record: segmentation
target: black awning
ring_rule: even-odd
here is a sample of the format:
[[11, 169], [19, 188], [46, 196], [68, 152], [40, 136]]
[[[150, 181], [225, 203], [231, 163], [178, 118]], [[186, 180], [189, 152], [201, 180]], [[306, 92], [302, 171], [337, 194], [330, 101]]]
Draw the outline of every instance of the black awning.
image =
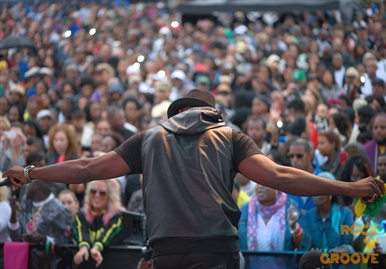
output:
[[215, 11], [224, 12], [233, 12], [240, 11], [245, 13], [253, 11], [257, 12], [260, 11], [273, 11], [282, 12], [305, 11], [330, 10], [339, 9], [339, 0], [204, 0], [195, 0], [197, 1], [192, 1], [179, 5], [178, 11], [185, 14], [210, 14]]

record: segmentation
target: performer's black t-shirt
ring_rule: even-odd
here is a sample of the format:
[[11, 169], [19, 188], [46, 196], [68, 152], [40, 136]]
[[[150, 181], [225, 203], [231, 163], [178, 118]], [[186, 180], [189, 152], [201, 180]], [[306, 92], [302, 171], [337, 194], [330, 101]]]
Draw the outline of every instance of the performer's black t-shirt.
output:
[[[142, 174], [141, 154], [142, 142], [145, 135], [146, 131], [144, 131], [134, 135], [125, 141], [125, 142], [115, 149], [115, 152], [121, 156], [130, 168], [131, 170], [130, 174]], [[238, 167], [241, 162], [246, 158], [256, 154], [262, 154], [262, 153], [253, 140], [249, 137], [241, 132], [232, 129], [233, 148], [234, 156], [234, 161], [233, 161], [235, 170], [238, 171]]]

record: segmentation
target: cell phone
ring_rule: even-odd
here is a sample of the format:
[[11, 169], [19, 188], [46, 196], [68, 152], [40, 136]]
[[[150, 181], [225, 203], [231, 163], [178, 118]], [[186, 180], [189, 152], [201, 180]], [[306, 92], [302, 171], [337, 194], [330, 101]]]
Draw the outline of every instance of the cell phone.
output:
[[21, 235], [23, 236], [21, 237], [29, 237], [33, 236], [33, 233], [26, 233]]

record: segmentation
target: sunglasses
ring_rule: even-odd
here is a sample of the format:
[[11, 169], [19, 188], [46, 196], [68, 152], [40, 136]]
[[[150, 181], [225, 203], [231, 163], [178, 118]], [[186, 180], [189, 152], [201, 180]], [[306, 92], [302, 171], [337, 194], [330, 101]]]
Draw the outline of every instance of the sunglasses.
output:
[[98, 192], [100, 196], [104, 196], [108, 193], [105, 191], [101, 190], [91, 189], [90, 192], [91, 194], [96, 195], [97, 191]]
[[288, 157], [289, 159], [293, 159], [295, 156], [297, 159], [301, 159], [305, 156], [302, 154], [289, 154]]

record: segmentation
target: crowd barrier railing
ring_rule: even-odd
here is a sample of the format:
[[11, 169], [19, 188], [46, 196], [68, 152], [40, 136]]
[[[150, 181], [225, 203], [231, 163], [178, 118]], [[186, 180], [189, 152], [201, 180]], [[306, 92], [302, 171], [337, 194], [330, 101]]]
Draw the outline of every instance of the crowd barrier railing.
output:
[[[107, 246], [103, 252], [104, 261], [98, 269], [117, 268], [136, 269], [138, 262], [142, 256], [142, 246], [132, 246], [126, 245], [124, 246]], [[244, 258], [246, 267], [245, 269], [253, 268], [253, 264], [260, 257], [271, 257], [275, 259], [281, 259], [286, 268], [291, 269], [297, 269], [300, 259], [307, 252], [303, 251], [254, 251], [242, 250], [241, 252]], [[52, 260], [51, 269], [72, 269], [95, 268], [95, 263], [91, 257], [90, 257], [88, 262], [78, 266], [73, 263], [73, 257], [79, 248], [74, 245], [55, 245], [55, 254], [51, 255]], [[371, 259], [368, 260], [368, 268], [377, 269], [383, 269], [386, 258], [386, 254], [382, 254], [378, 256], [377, 264], [371, 264]], [[44, 245], [32, 244], [30, 246], [30, 260], [32, 250], [39, 250], [44, 251], [45, 249]], [[359, 264], [348, 263], [350, 266], [342, 262], [336, 263], [335, 261], [336, 266], [344, 265], [348, 268], [360, 268]], [[0, 243], [0, 258], [2, 258], [4, 243]], [[361, 253], [356, 253], [360, 256]], [[0, 268], [3, 268], [1, 263]]]

